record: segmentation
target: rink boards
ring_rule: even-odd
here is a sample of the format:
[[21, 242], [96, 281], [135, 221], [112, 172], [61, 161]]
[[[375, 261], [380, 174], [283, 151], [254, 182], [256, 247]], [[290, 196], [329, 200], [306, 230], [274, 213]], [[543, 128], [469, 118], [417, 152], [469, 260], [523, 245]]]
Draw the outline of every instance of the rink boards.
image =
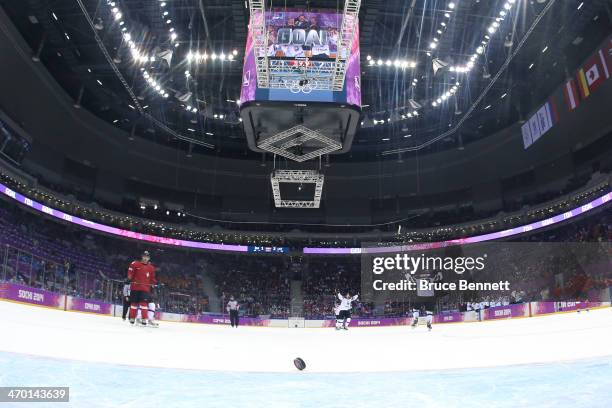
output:
[[[445, 313], [434, 315], [434, 324], [469, 322], [515, 318], [521, 318], [587, 309], [592, 309], [610, 306], [610, 301], [588, 301], [584, 302], [533, 302], [494, 307], [489, 308], [479, 312], [474, 311]], [[73, 311], [118, 316], [121, 312], [122, 306], [109, 303], [70, 296], [22, 285], [10, 283], [0, 283], [0, 299], [69, 311]], [[191, 315], [159, 312], [155, 314], [158, 320], [165, 321], [219, 325], [230, 325], [228, 315], [214, 314]], [[356, 318], [351, 319], [350, 327], [357, 327], [405, 326], [412, 324], [412, 317], [366, 318]], [[289, 328], [289, 321], [285, 319], [242, 317], [240, 321], [243, 326], [278, 327]], [[310, 319], [305, 321], [305, 328], [322, 328], [335, 326], [335, 319]], [[605, 299], [610, 299], [611, 287], [596, 293], [592, 293], [592, 298]]]

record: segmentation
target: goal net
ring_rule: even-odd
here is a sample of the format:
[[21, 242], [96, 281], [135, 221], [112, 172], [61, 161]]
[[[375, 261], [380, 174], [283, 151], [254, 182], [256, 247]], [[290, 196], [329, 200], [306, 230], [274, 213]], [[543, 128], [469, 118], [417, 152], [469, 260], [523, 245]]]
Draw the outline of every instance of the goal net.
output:
[[288, 328], [305, 328], [305, 318], [303, 317], [289, 317], [288, 320]]

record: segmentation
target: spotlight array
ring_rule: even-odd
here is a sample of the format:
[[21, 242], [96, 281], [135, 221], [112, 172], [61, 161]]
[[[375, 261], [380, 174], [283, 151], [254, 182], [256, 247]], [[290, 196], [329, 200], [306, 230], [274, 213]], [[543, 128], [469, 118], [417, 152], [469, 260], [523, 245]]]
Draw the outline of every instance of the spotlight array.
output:
[[[448, 69], [452, 72], [461, 73], [469, 73], [474, 67], [479, 56], [483, 55], [491, 39], [491, 35], [495, 34], [500, 26], [500, 24], [505, 18], [516, 2], [516, 0], [507, 0], [495, 19], [487, 29], [487, 34], [484, 35], [479, 45], [478, 45], [466, 64], [458, 66], [452, 66]], [[443, 102], [456, 92], [460, 84], [458, 81], [454, 86], [443, 94], [433, 100], [432, 105], [434, 107], [440, 106]]]
[[190, 51], [187, 53], [186, 58], [187, 62], [200, 63], [210, 60], [211, 61], [234, 61], [239, 52], [235, 48], [232, 52], [225, 53], [223, 50], [219, 53], [214, 52], [210, 53], [206, 52], [201, 53], [198, 51], [194, 52]]
[[403, 119], [407, 119], [420, 116], [417, 110], [413, 110], [415, 111], [405, 113], [400, 116], [402, 120]]
[[462, 66], [455, 66], [450, 68], [451, 72], [465, 73], [470, 72], [472, 68], [473, 68], [478, 57], [484, 53], [491, 39], [491, 36], [495, 34], [499, 28], [502, 21], [504, 21], [512, 7], [516, 2], [516, 0], [507, 0], [498, 14], [486, 30], [488, 34], [484, 35], [480, 43], [466, 64]]
[[133, 39], [134, 36], [130, 33], [127, 27], [123, 18], [123, 13], [118, 5], [115, 1], [107, 0], [106, 2], [109, 7], [114, 20], [118, 23], [121, 28], [122, 36], [123, 41], [129, 49], [131, 55], [135, 63], [141, 63], [152, 62], [156, 59], [154, 56], [150, 56], [140, 51], [137, 46]]
[[175, 31], [175, 29], [172, 25], [172, 20], [170, 17], [169, 12], [167, 8], [167, 2], [162, 0], [159, 4], [160, 4], [160, 11], [162, 19], [168, 27], [168, 34], [170, 41], [175, 47], [179, 47], [178, 35]]
[[432, 102], [432, 106], [435, 107], [439, 106], [441, 104], [457, 92], [460, 82], [456, 82], [450, 89], [441, 95], [436, 99]]
[[431, 56], [431, 50], [435, 50], [438, 46], [439, 41], [441, 37], [445, 32], [448, 26], [447, 22], [451, 19], [452, 13], [456, 6], [456, 1], [450, 1], [447, 5], [446, 12], [445, 10], [443, 22], [442, 20], [436, 30], [436, 33], [432, 40], [429, 44], [429, 50], [427, 54]]
[[151, 76], [147, 70], [142, 69], [144, 79], [145, 79], [149, 86], [151, 90], [156, 92], [160, 95], [165, 98], [168, 98], [169, 95], [157, 80], [156, 80]]
[[368, 55], [366, 59], [369, 66], [382, 66], [399, 68], [403, 69], [410, 68], [415, 68], [418, 64], [414, 61], [402, 59], [396, 59], [392, 60], [387, 58], [386, 60], [373, 58], [372, 56]]

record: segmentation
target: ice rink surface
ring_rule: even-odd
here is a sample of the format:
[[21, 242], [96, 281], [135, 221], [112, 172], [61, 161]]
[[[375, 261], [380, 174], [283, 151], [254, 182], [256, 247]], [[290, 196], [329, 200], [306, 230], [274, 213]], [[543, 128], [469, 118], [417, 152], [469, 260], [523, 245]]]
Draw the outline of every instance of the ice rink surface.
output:
[[[424, 328], [395, 327], [359, 328], [338, 332], [333, 329], [286, 329], [216, 326], [162, 322], [159, 329], [131, 327], [119, 318], [58, 311], [0, 301], [0, 386], [50, 385], [71, 387], [71, 403], [49, 406], [100, 407], [188, 407], [195, 406], [234, 407], [408, 407], [612, 407], [612, 308], [588, 312], [490, 322], [437, 325], [430, 333]], [[298, 355], [306, 361], [307, 369], [301, 373], [291, 363]]]

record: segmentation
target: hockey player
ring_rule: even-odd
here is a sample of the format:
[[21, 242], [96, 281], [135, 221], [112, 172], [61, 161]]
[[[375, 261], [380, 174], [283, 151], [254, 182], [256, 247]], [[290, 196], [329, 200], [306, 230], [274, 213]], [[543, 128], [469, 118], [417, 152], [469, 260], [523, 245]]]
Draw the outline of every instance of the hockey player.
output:
[[338, 308], [339, 310], [336, 321], [336, 331], [341, 329], [348, 330], [351, 319], [352, 302], [356, 301], [358, 297], [358, 294], [352, 297], [348, 293], [343, 297], [339, 292], [337, 295], [341, 303]]
[[130, 281], [126, 280], [125, 284], [124, 284], [122, 292], [123, 302], [122, 318], [125, 322], [126, 319], [127, 313], [129, 311], [130, 305]]
[[234, 296], [231, 296], [229, 301], [226, 307], [227, 312], [229, 313], [231, 326], [237, 328], [239, 324], [239, 305], [237, 301], [235, 300]]
[[148, 306], [148, 321], [150, 325], [154, 327], [158, 327], [159, 325], [155, 320], [155, 313], [158, 306], [155, 302], [158, 297], [158, 291], [160, 285], [156, 284], [151, 286], [151, 295], [149, 299]]
[[[155, 302], [156, 298], [155, 294], [157, 289], [160, 285], [152, 285], [150, 295], [148, 301], [148, 308], [147, 312], [148, 318], [148, 325], [154, 327], [158, 327], [159, 325], [155, 320], [155, 312], [158, 306]], [[142, 319], [142, 309], [138, 308], [137, 312], [136, 323], [142, 325], [143, 320]]]
[[411, 325], [412, 329], [416, 327], [419, 321], [419, 319], [421, 319], [425, 321], [428, 329], [430, 331], [432, 330], [432, 326], [433, 314], [430, 312], [426, 311], [425, 307], [423, 306], [420, 311], [417, 309], [413, 309], [412, 316], [413, 314], [413, 321]]
[[[128, 268], [128, 278], [131, 283], [130, 288], [130, 314], [129, 319], [131, 324], [135, 323], [138, 308], [140, 307], [142, 316], [141, 324], [146, 325], [149, 320], [148, 308], [148, 304], [150, 297], [151, 287], [157, 283], [155, 275], [155, 269], [154, 265], [150, 263], [150, 254], [146, 250], [142, 255], [141, 261], [133, 261]], [[154, 321], [150, 320], [153, 326], [157, 325]]]
[[337, 301], [335, 301], [332, 309], [335, 317], [336, 319], [336, 330], [340, 330], [338, 322], [341, 320], [340, 315], [340, 305], [342, 304]]
[[412, 311], [412, 315], [413, 319], [411, 326], [413, 328], [415, 328], [417, 326], [419, 317], [420, 314], [418, 309], [414, 308]]
[[426, 322], [427, 327], [430, 332], [432, 329], [433, 314], [431, 312], [427, 311], [425, 316]]

